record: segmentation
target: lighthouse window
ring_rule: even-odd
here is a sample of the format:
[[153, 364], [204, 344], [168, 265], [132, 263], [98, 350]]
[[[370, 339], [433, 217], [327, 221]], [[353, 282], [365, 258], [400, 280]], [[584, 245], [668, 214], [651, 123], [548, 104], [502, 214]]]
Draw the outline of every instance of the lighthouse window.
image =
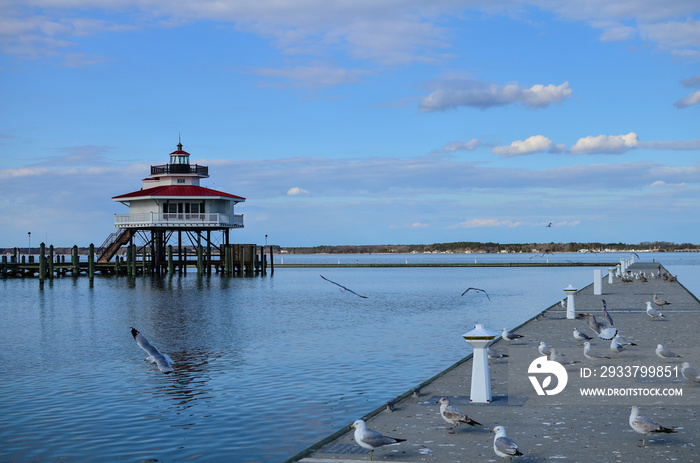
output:
[[197, 214], [200, 213], [199, 208], [199, 203], [191, 203], [193, 204], [189, 204], [191, 213]]
[[176, 203], [168, 203], [168, 213], [177, 213], [178, 211], [178, 204]]
[[185, 179], [177, 179], [177, 183], [179, 184], [183, 184], [185, 183]]

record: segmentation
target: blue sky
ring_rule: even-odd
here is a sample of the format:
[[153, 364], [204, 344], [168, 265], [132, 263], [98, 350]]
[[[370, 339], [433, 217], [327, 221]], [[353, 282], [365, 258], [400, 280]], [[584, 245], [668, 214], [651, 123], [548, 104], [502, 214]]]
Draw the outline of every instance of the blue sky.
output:
[[129, 211], [110, 197], [139, 189], [151, 165], [166, 163], [180, 136], [192, 162], [210, 166], [210, 176], [202, 185], [248, 198], [235, 212], [245, 214], [245, 229], [233, 232], [234, 242], [272, 243], [290, 247], [331, 244], [412, 244], [455, 241], [540, 242], [624, 242], [661, 241], [700, 243], [700, 4], [696, 0], [464, 1], [405, 0], [299, 1], [25, 0], [0, 2], [0, 105], [0, 246], [26, 246], [31, 231], [33, 246], [42, 241], [59, 246], [99, 244], [113, 231], [113, 215]]

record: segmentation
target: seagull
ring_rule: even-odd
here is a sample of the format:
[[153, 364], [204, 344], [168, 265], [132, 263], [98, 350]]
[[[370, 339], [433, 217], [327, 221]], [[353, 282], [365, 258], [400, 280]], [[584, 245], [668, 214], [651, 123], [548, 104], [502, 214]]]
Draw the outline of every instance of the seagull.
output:
[[505, 463], [505, 457], [509, 457], [511, 462], [512, 463], [513, 456], [520, 456], [524, 454], [519, 451], [518, 445], [511, 439], [506, 436], [506, 432], [504, 426], [497, 426], [489, 432], [496, 433], [493, 446], [494, 450], [497, 456], [501, 456]]
[[572, 360], [567, 357], [563, 354], [556, 351], [556, 348], [552, 347], [549, 357], [549, 360], [558, 362], [563, 365], [581, 363], [579, 360]]
[[665, 360], [669, 358], [682, 358], [681, 356], [665, 348], [662, 344], [658, 344], [656, 349], [655, 352], [657, 356]]
[[669, 305], [672, 304], [664, 300], [658, 299], [658, 298], [656, 294], [653, 294], [653, 302], [660, 308], [666, 305]]
[[618, 330], [613, 326], [608, 325], [607, 321], [599, 322], [596, 319], [594, 315], [586, 313], [578, 314], [577, 318], [585, 320], [593, 331], [595, 331], [599, 338], [605, 340], [609, 341], [616, 335]]
[[617, 354], [623, 351], [624, 349], [623, 345], [617, 342], [617, 336], [611, 340], [610, 346], [610, 350], [615, 354], [614, 356], [616, 357], [616, 353]]
[[547, 226], [545, 227], [547, 228], [551, 228], [552, 224], [552, 222], [549, 222]]
[[476, 425], [483, 426], [482, 424], [470, 418], [465, 414], [456, 408], [450, 405], [449, 397], [441, 397], [437, 403], [440, 403], [440, 414], [446, 423], [453, 425], [448, 431], [449, 434], [454, 434], [459, 423], [465, 423], [474, 426]]
[[483, 292], [487, 297], [489, 300], [490, 302], [490, 298], [488, 294], [485, 290], [477, 288], [472, 287], [468, 287], [462, 294], [463, 297], [467, 292], [468, 292], [471, 290], [475, 291], [477, 293]]
[[596, 352], [591, 349], [591, 343], [587, 341], [584, 344], [584, 348], [583, 352], [585, 357], [590, 360], [593, 360], [601, 358], [609, 359], [610, 357], [606, 355]]
[[326, 280], [327, 281], [340, 287], [342, 291], [347, 291], [359, 297], [363, 298], [367, 298], [367, 296], [360, 295], [349, 289], [339, 284], [320, 275], [322, 279]]
[[632, 406], [629, 421], [630, 425], [634, 431], [643, 435], [642, 445], [639, 447], [645, 447], [645, 440], [646, 436], [653, 432], [662, 433], [676, 433], [675, 429], [663, 427], [652, 420], [639, 414], [639, 408], [636, 406]]
[[614, 323], [611, 317], [607, 311], [606, 301], [602, 298], [603, 308], [602, 310], [603, 314], [603, 319], [606, 324], [611, 327], [613, 327]]
[[623, 346], [628, 345], [633, 346], [637, 346], [637, 344], [628, 340], [628, 339], [623, 336], [618, 332], [618, 333], [613, 339], [619, 344]]
[[368, 429], [365, 422], [361, 419], [356, 421], [349, 427], [355, 428], [354, 435], [354, 439], [358, 445], [366, 449], [370, 450], [370, 462], [372, 460], [373, 453], [375, 449], [385, 446], [395, 445], [405, 441], [405, 439], [394, 438], [382, 435], [381, 433]]
[[158, 367], [163, 373], [168, 374], [174, 371], [170, 364], [170, 363], [174, 363], [172, 360], [167, 354], [163, 354], [144, 337], [139, 331], [132, 327], [131, 328], [131, 333], [139, 347], [140, 347], [150, 355], [145, 359], [152, 363], [156, 363]]
[[585, 341], [594, 339], [585, 333], [580, 331], [576, 328], [574, 328], [573, 331], [573, 337], [578, 341]]
[[546, 345], [546, 343], [544, 342], [540, 342], [538, 348], [539, 353], [546, 356], [550, 354], [551, 352], [551, 347]]
[[502, 339], [506, 340], [510, 344], [511, 341], [517, 339], [524, 337], [524, 335], [517, 334], [513, 333], [510, 333], [506, 328], [502, 328]]
[[691, 367], [690, 366], [689, 362], [683, 362], [682, 365], [682, 370], [681, 370], [683, 377], [687, 379], [689, 383], [693, 382], [700, 383], [700, 371]]
[[489, 361], [492, 359], [502, 358], [506, 358], [510, 356], [509, 355], [498, 352], [495, 351], [490, 348], [488, 350], [488, 355]]
[[647, 308], [646, 307], [646, 312], [649, 316], [650, 318], [651, 316], [650, 321], [655, 321], [656, 317], [660, 317], [664, 318], [664, 315], [659, 311], [653, 307], [651, 306], [651, 302], [647, 300], [646, 304]]

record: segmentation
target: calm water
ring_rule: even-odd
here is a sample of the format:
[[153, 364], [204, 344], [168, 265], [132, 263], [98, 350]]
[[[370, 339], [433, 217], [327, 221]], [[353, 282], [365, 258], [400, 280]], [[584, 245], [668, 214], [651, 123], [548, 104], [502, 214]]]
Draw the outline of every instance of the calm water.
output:
[[[563, 288], [571, 284], [579, 288], [592, 283], [593, 268], [411, 268], [329, 269], [278, 269], [273, 276], [229, 279], [216, 276], [200, 279], [193, 275], [163, 279], [96, 278], [91, 289], [87, 277], [55, 279], [40, 292], [37, 279], [0, 280], [0, 324], [4, 331], [0, 341], [0, 461], [198, 461], [281, 462], [454, 363], [471, 352], [461, 336], [478, 322], [493, 330], [516, 326], [564, 297]], [[661, 261], [690, 290], [700, 295], [700, 253], [641, 254], [641, 261]], [[285, 256], [285, 262], [386, 261], [473, 261], [474, 255]], [[131, 325], [140, 330], [152, 343], [175, 359], [175, 374], [164, 375], [147, 362], [128, 331]], [[629, 254], [548, 255], [551, 262], [582, 259], [615, 262]], [[530, 255], [476, 255], [480, 262], [529, 259]], [[362, 300], [320, 279], [321, 274], [369, 297]], [[469, 285], [487, 290], [492, 301], [475, 292], [459, 297]]]

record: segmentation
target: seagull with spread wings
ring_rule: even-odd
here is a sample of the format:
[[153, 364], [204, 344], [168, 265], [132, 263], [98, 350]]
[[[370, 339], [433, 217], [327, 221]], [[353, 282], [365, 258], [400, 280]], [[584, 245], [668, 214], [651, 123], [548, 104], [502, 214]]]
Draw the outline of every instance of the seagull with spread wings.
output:
[[340, 284], [326, 278], [322, 275], [320, 275], [322, 279], [323, 279], [331, 283], [336, 285], [341, 288], [341, 291], [347, 291], [361, 298], [367, 298], [367, 296], [364, 296], [357, 293], [347, 288]]
[[490, 302], [490, 298], [488, 294], [485, 290], [478, 288], [472, 287], [468, 287], [462, 294], [463, 297], [467, 292], [472, 291], [476, 291], [474, 292], [479, 293], [483, 292], [486, 295]]

